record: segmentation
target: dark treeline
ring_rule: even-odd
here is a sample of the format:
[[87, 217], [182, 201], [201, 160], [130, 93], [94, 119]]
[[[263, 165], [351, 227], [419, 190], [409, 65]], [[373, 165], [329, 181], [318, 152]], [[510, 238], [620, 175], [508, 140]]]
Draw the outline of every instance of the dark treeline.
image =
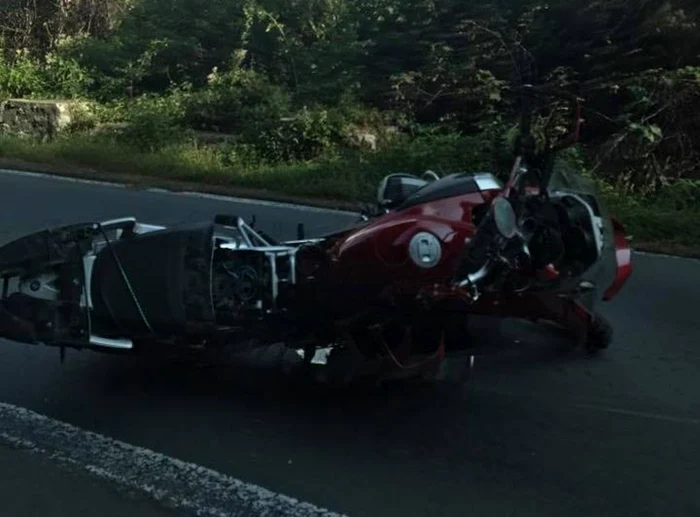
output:
[[[700, 138], [700, 4], [695, 0], [492, 0], [480, 2], [448, 0], [5, 0], [0, 8], [0, 95], [88, 97], [106, 106], [138, 106], [142, 117], [162, 117], [151, 126], [171, 125], [241, 134], [277, 159], [311, 159], [332, 144], [337, 127], [347, 122], [366, 123], [378, 120], [409, 131], [434, 130], [504, 138], [516, 117], [510, 88], [523, 76], [512, 60], [514, 47], [524, 47], [533, 58], [532, 80], [554, 84], [586, 99], [584, 142], [588, 166], [628, 189], [651, 190], [680, 178], [698, 178]], [[279, 118], [301, 114], [292, 130], [303, 135], [304, 145], [291, 151], [280, 146]], [[538, 127], [558, 131], [563, 122], [544, 113]]]

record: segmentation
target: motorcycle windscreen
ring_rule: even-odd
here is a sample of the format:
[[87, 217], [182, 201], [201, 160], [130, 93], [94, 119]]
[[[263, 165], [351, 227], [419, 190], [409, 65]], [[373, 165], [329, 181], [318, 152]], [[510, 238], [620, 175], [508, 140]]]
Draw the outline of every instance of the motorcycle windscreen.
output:
[[83, 257], [91, 248], [96, 231], [93, 224], [87, 223], [56, 228], [34, 233], [6, 244], [0, 248], [0, 337], [24, 343], [55, 345], [82, 346], [89, 342], [89, 326], [85, 286], [86, 278]]
[[571, 167], [564, 164], [558, 164], [554, 169], [547, 188], [550, 193], [563, 192], [576, 195], [588, 202], [593, 208], [594, 214], [602, 228], [602, 244], [601, 259], [584, 273], [581, 279], [596, 286], [582, 301], [590, 309], [596, 301], [602, 299], [606, 290], [615, 280], [617, 272], [617, 261], [616, 254], [615, 233], [610, 213], [595, 182], [589, 178], [583, 176]]

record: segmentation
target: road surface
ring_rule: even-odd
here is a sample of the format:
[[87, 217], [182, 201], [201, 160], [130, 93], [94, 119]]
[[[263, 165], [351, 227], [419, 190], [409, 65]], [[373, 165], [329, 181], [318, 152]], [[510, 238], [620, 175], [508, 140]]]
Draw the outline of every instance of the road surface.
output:
[[51, 460], [19, 450], [0, 446], [0, 499], [2, 503], [2, 515], [10, 517], [69, 517], [98, 515], [102, 517], [169, 517], [172, 512], [157, 505], [146, 497], [132, 492], [127, 494], [86, 474], [81, 474], [56, 465]]
[[[620, 297], [602, 310], [613, 321], [617, 336], [613, 347], [598, 358], [560, 353], [549, 332], [506, 322], [500, 326], [499, 342], [511, 345], [502, 356], [480, 360], [470, 384], [451, 396], [408, 390], [309, 393], [294, 389], [275, 376], [250, 374], [226, 367], [206, 370], [72, 351], [62, 366], [55, 350], [0, 341], [0, 401], [12, 408], [25, 408], [54, 420], [231, 477], [342, 514], [353, 516], [604, 516], [700, 515], [700, 317], [700, 261], [635, 254], [635, 275]], [[297, 222], [305, 222], [310, 235], [333, 230], [354, 220], [347, 214], [112, 187], [21, 175], [0, 174], [0, 243], [50, 225], [134, 215], [146, 221], [165, 224], [225, 212], [257, 217], [257, 224], [276, 237], [294, 237]], [[22, 418], [20, 409], [0, 413], [0, 427], [19, 429], [17, 422], [3, 423], [3, 418]], [[53, 443], [57, 450], [68, 446], [65, 435]], [[0, 471], [6, 477], [12, 466], [2, 460]], [[71, 454], [83, 454], [73, 439]]]

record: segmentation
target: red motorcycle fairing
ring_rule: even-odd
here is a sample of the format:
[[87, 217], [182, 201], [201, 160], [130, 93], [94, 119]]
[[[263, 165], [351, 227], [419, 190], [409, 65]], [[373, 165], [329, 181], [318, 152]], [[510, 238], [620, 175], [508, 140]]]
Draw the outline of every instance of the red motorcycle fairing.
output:
[[603, 297], [603, 301], [610, 301], [617, 295], [627, 282], [632, 274], [631, 253], [631, 246], [625, 234], [624, 227], [615, 217], [611, 218], [614, 234], [614, 241], [616, 253], [616, 263], [617, 265], [615, 278], [613, 282], [606, 290]]
[[[355, 296], [350, 292], [344, 292], [345, 303], [360, 303], [368, 301], [364, 297], [393, 285], [400, 286], [405, 294], [414, 294], [427, 284], [448, 282], [456, 269], [466, 241], [474, 235], [477, 225], [474, 219], [474, 209], [487, 202], [491, 193], [487, 191], [483, 194], [479, 192], [427, 202], [381, 216], [364, 227], [347, 235], [336, 243], [330, 251], [332, 283], [336, 286], [350, 287]], [[438, 239], [441, 246], [439, 261], [433, 267], [421, 267], [412, 260], [409, 251], [409, 245], [413, 237], [420, 232], [428, 232]]]

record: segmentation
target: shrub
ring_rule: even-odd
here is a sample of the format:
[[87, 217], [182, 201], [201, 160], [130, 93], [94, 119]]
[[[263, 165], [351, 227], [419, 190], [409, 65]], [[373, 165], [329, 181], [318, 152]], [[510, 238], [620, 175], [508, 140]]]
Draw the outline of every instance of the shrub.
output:
[[698, 218], [698, 223], [700, 223], [700, 217], [697, 216], [700, 211], [700, 180], [681, 179], [671, 184], [664, 189], [657, 195], [655, 205], [663, 209], [681, 211], [691, 214]]
[[5, 59], [0, 51], [0, 93], [7, 97], [32, 98], [49, 97], [71, 99], [85, 96], [92, 81], [87, 73], [75, 59], [62, 57], [60, 53], [49, 54], [45, 56], [44, 62], [40, 63], [30, 57], [27, 52], [20, 51], [16, 53], [12, 60]]
[[12, 61], [5, 59], [0, 51], [0, 93], [7, 97], [28, 97], [34, 95], [39, 95], [46, 89], [45, 76], [37, 63], [31, 59], [26, 52], [17, 52]]
[[275, 162], [307, 161], [332, 152], [338, 141], [339, 128], [329, 118], [327, 110], [317, 108], [312, 110], [305, 107], [293, 117], [279, 121], [266, 127], [261, 127], [260, 133], [246, 132], [245, 139], [257, 147], [266, 159]]
[[44, 95], [71, 99], [83, 97], [87, 94], [89, 87], [92, 85], [93, 81], [89, 74], [75, 59], [63, 57], [60, 53], [47, 55], [45, 64], [42, 69], [42, 73], [44, 77], [43, 86], [43, 91], [39, 92]]
[[445, 174], [462, 171], [493, 171], [493, 163], [490, 157], [488, 147], [481, 138], [452, 132], [445, 132], [438, 128], [422, 129], [417, 136], [413, 138], [404, 137], [385, 149], [366, 159], [370, 164], [385, 171], [395, 172], [422, 173], [429, 169], [441, 174]]
[[95, 128], [98, 122], [97, 117], [93, 111], [91, 106], [85, 105], [74, 105], [71, 110], [71, 121], [66, 130], [70, 133], [85, 133]]
[[174, 96], [165, 97], [151, 96], [144, 96], [139, 98], [134, 102], [126, 106], [125, 113], [125, 118], [128, 125], [124, 131], [119, 135], [120, 140], [126, 144], [142, 150], [154, 151], [172, 145], [184, 142], [191, 138], [191, 134], [184, 125], [184, 109], [179, 99]]
[[215, 69], [209, 77], [209, 83], [207, 87], [196, 92], [191, 92], [184, 100], [184, 119], [192, 128], [238, 134], [253, 134], [262, 128], [267, 128], [278, 123], [280, 118], [290, 112], [291, 101], [289, 95], [280, 87], [272, 84], [263, 76], [251, 71], [237, 69], [232, 71], [221, 73]]

